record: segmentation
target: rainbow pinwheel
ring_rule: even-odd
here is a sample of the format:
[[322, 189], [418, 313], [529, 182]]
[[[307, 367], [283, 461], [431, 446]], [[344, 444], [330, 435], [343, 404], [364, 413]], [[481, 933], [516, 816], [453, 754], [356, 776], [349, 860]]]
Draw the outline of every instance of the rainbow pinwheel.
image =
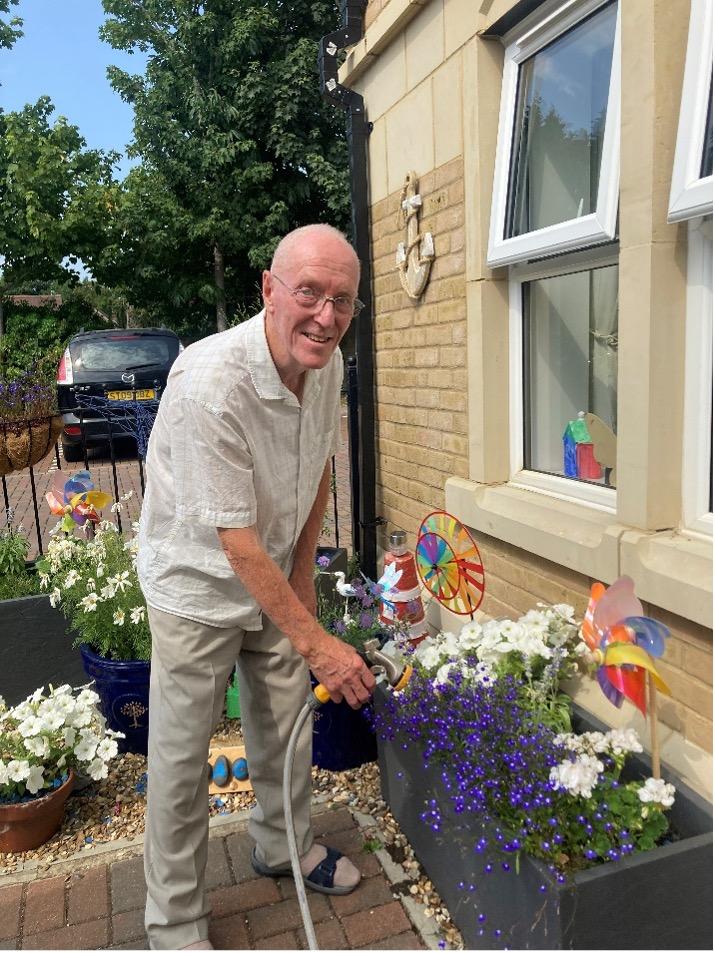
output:
[[64, 532], [71, 532], [75, 525], [83, 526], [88, 520], [94, 523], [99, 522], [98, 510], [107, 505], [112, 499], [108, 494], [95, 489], [88, 470], [80, 470], [66, 482], [61, 472], [56, 474], [51, 491], [46, 494], [46, 499], [53, 515], [63, 517], [61, 525]]
[[435, 511], [424, 519], [418, 532], [416, 551], [416, 564], [419, 575], [425, 587], [443, 605], [455, 614], [473, 616], [484, 596], [484, 569], [479, 549], [466, 528], [460, 521], [445, 511]]
[[[661, 657], [665, 649], [665, 639], [670, 633], [664, 624], [643, 615], [643, 606], [635, 595], [633, 579], [624, 575], [606, 589], [600, 582], [592, 586], [590, 599], [581, 630], [582, 638], [595, 655], [598, 663], [596, 677], [606, 697], [617, 707], [621, 707], [625, 696], [646, 716], [646, 681], [648, 677], [656, 688], [667, 695], [671, 691], [655, 668], [652, 657]], [[651, 706], [656, 702], [653, 695]]]

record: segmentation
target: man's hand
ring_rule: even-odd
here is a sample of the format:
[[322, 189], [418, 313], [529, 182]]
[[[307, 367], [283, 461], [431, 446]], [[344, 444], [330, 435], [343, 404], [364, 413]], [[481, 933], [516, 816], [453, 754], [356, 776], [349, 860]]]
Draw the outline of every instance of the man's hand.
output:
[[313, 618], [317, 616], [317, 599], [315, 585], [312, 572], [294, 571], [289, 578], [289, 582], [293, 590], [298, 598]]
[[325, 638], [320, 640], [305, 657], [312, 672], [328, 691], [332, 701], [338, 703], [344, 698], [352, 708], [357, 709], [367, 702], [375, 687], [375, 678], [353, 647], [326, 633]]

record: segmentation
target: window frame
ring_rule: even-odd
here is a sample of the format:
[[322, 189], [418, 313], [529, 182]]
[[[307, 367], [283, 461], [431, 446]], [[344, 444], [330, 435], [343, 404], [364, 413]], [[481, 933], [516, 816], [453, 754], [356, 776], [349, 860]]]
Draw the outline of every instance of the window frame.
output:
[[688, 223], [687, 295], [686, 304], [685, 372], [683, 418], [683, 457], [682, 492], [683, 528], [712, 537], [713, 533], [713, 514], [709, 507], [712, 441], [713, 437], [711, 411], [713, 391], [713, 303], [712, 284], [713, 270], [712, 217]]
[[681, 101], [668, 212], [668, 223], [674, 223], [709, 214], [713, 212], [713, 176], [700, 177], [713, 70], [713, 0], [691, 0], [691, 7]]
[[563, 253], [615, 239], [617, 228], [620, 150], [620, 0], [617, 5], [613, 55], [596, 208], [593, 213], [509, 238], [503, 238], [508, 205], [511, 156], [515, 127], [519, 68], [521, 63], [607, 4], [611, 0], [568, 0], [536, 20], [532, 20], [525, 33], [523, 26], [508, 37], [505, 51], [487, 259], [487, 264], [492, 267], [517, 263], [531, 259]]
[[548, 262], [530, 263], [510, 268], [509, 279], [509, 409], [510, 449], [510, 485], [539, 492], [560, 499], [584, 504], [612, 514], [616, 514], [617, 487], [602, 486], [562, 476], [524, 469], [524, 393], [525, 375], [524, 371], [523, 300], [523, 284], [529, 281], [560, 276], [619, 264], [618, 246], [611, 244], [595, 249], [589, 249]]

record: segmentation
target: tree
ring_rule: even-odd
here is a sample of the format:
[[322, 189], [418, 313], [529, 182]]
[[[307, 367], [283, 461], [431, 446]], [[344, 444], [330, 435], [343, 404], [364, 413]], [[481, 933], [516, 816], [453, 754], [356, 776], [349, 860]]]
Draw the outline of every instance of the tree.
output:
[[[176, 275], [176, 286], [191, 280], [196, 299], [212, 298], [219, 330], [227, 325], [227, 304], [245, 302], [253, 296], [258, 270], [265, 267], [279, 238], [290, 228], [313, 221], [330, 221], [339, 227], [348, 227], [350, 202], [347, 157], [342, 116], [321, 100], [316, 63], [317, 39], [338, 25], [336, 0], [172, 0], [102, 0], [108, 18], [100, 33], [114, 48], [149, 52], [145, 76], [133, 75], [112, 66], [108, 71], [111, 84], [135, 110], [134, 140], [129, 153], [143, 158], [146, 173], [166, 191], [162, 201], [167, 217], [152, 217], [145, 224], [145, 260], [167, 279]], [[170, 263], [159, 246], [179, 226], [182, 247], [192, 254], [191, 266], [179, 255]]]
[[[12, 17], [7, 21], [2, 17], [0, 17], [0, 49], [10, 49], [13, 45], [15, 41], [23, 35], [20, 28], [23, 22], [20, 18]], [[0, 14], [9, 14], [11, 6], [16, 6], [20, 0], [0, 0]]]
[[2, 294], [14, 289], [31, 288], [34, 283], [51, 280], [78, 280], [78, 259], [87, 260], [94, 256], [102, 243], [112, 181], [112, 165], [118, 156], [88, 149], [78, 129], [61, 116], [52, 126], [49, 121], [54, 108], [48, 97], [41, 97], [36, 104], [26, 106], [19, 112], [0, 113], [0, 335], [2, 331]]

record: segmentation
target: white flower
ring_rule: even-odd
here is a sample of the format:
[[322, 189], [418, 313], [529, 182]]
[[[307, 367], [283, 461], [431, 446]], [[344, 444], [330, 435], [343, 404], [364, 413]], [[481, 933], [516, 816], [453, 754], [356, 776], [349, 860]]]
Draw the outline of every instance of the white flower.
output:
[[652, 777], [646, 780], [643, 785], [637, 791], [639, 799], [644, 803], [657, 803], [666, 808], [671, 807], [674, 802], [675, 788], [672, 784], [667, 783], [661, 779], [656, 779]]
[[77, 697], [76, 702], [78, 706], [96, 705], [100, 700], [99, 695], [91, 689], [87, 688], [83, 688]]
[[64, 586], [66, 589], [70, 588], [80, 579], [80, 575], [76, 570], [72, 569], [67, 575], [65, 579]]
[[99, 601], [97, 594], [93, 592], [91, 592], [80, 601], [80, 605], [82, 606], [85, 613], [96, 611], [98, 601]]
[[82, 761], [90, 761], [95, 757], [97, 746], [97, 741], [87, 737], [82, 737], [75, 747], [74, 752], [77, 758]]
[[131, 610], [130, 615], [131, 622], [134, 624], [138, 624], [145, 620], [146, 610], [144, 606], [138, 606]]
[[460, 644], [463, 651], [467, 652], [477, 648], [481, 642], [482, 634], [482, 628], [480, 624], [474, 621], [471, 621], [462, 627], [460, 634]]
[[87, 591], [90, 592], [95, 592], [96, 590], [96, 583], [94, 579], [91, 578], [87, 580]]
[[90, 763], [88, 770], [90, 777], [94, 780], [99, 780], [107, 778], [108, 774], [108, 768], [106, 762], [99, 757], [97, 757]]
[[119, 626], [123, 626], [125, 619], [125, 614], [123, 610], [119, 609], [114, 611], [113, 616], [113, 624]]
[[77, 730], [73, 727], [65, 727], [65, 728], [62, 734], [62, 738], [63, 742], [66, 747], [71, 747], [74, 745], [77, 735]]
[[39, 758], [44, 758], [50, 753], [50, 745], [47, 736], [37, 736], [39, 737], [27, 738], [24, 742], [24, 746], [27, 751]]
[[617, 728], [610, 731], [606, 735], [613, 753], [618, 755], [630, 752], [641, 753], [643, 749], [637, 733], [634, 729], [621, 729]]
[[111, 599], [115, 596], [116, 592], [116, 587], [109, 582], [100, 590], [100, 601], [107, 601]]
[[98, 744], [96, 753], [99, 758], [105, 761], [109, 760], [117, 755], [118, 751], [117, 742], [109, 738], [105, 738]]
[[98, 562], [95, 569], [95, 574], [97, 578], [101, 578], [104, 576], [106, 569], [104, 562]]
[[42, 590], [46, 590], [49, 584], [49, 576], [45, 573], [39, 573], [40, 587]]
[[42, 722], [36, 715], [32, 714], [18, 724], [18, 731], [23, 738], [28, 738], [38, 735], [42, 730]]
[[13, 759], [7, 764], [8, 775], [11, 781], [20, 782], [26, 780], [29, 775], [30, 769], [29, 761], [25, 760], [21, 761]]
[[9, 776], [8, 765], [4, 761], [0, 760], [0, 786], [7, 784], [9, 780]]
[[61, 592], [59, 588], [55, 587], [52, 591], [49, 596], [50, 603], [53, 608], [57, 606], [61, 599]]
[[591, 755], [581, 754], [574, 760], [565, 760], [550, 770], [550, 779], [555, 790], [559, 788], [565, 789], [572, 795], [587, 798], [591, 797], [593, 789], [598, 781], [599, 775], [603, 770], [603, 763]]
[[26, 782], [26, 788], [31, 794], [35, 794], [44, 786], [44, 768], [39, 765], [33, 765], [29, 771]]
[[132, 580], [131, 582], [129, 571], [125, 570], [121, 574], [107, 579], [108, 584], [123, 592], [132, 586]]

